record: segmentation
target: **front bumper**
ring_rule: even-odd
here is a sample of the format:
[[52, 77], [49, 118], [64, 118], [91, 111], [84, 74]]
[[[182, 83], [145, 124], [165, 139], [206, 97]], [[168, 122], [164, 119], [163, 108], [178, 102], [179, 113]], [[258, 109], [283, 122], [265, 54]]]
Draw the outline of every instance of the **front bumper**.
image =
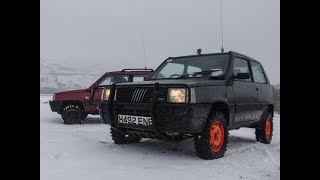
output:
[[[144, 103], [104, 102], [99, 105], [99, 112], [102, 119], [103, 123], [108, 124], [110, 119], [110, 124], [114, 127], [132, 131], [137, 130], [146, 130], [158, 132], [172, 132], [185, 133], [189, 134], [202, 132], [204, 128], [211, 108], [211, 104], [184, 104], [162, 103]], [[130, 115], [135, 116], [143, 116], [152, 118], [152, 124], [153, 125], [149, 126], [126, 124], [118, 123], [118, 114]]]
[[59, 101], [49, 101], [50, 107], [53, 112], [55, 112], [60, 113], [61, 107], [61, 106], [63, 102]]

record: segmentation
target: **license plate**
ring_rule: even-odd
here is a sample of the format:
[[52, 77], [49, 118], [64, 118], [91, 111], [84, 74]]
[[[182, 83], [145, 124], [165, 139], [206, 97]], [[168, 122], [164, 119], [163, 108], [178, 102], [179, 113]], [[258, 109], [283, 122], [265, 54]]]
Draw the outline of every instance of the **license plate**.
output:
[[152, 121], [151, 117], [137, 116], [126, 115], [118, 114], [118, 123], [127, 124], [141, 125], [146, 126], [150, 126], [152, 125]]

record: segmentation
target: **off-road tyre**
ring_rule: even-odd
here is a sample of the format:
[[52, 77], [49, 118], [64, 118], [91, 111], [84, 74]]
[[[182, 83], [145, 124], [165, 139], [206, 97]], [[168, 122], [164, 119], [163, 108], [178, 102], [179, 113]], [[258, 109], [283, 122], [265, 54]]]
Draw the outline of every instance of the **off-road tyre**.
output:
[[266, 117], [255, 129], [255, 133], [257, 141], [260, 141], [261, 143], [268, 144], [271, 142], [273, 133], [273, 118], [272, 113], [268, 113]]
[[229, 136], [228, 129], [227, 120], [224, 113], [218, 112], [217, 111], [208, 121], [206, 125], [205, 129], [200, 135], [196, 135], [194, 138], [194, 142], [196, 153], [198, 157], [206, 160], [210, 160], [219, 158], [223, 157], [227, 149], [228, 139], [228, 134]]
[[141, 138], [139, 137], [137, 137], [131, 134], [126, 134], [119, 131], [111, 127], [110, 130], [111, 135], [112, 139], [113, 140], [115, 144], [122, 144], [137, 143], [141, 141]]
[[85, 113], [82, 107], [78, 105], [66, 105], [63, 109], [61, 115], [63, 123], [66, 124], [70, 125], [73, 124], [81, 124], [86, 117], [87, 115], [87, 113]]

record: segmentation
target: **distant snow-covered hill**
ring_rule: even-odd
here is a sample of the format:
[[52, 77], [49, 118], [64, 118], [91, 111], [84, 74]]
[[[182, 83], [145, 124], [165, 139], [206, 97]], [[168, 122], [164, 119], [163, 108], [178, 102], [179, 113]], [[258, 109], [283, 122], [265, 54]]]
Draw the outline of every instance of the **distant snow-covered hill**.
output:
[[79, 64], [68, 62], [58, 63], [54, 63], [51, 61], [44, 59], [40, 59], [40, 94], [50, 94], [55, 92], [67, 90], [72, 89], [76, 89], [87, 88], [106, 72], [105, 68], [103, 66], [94, 64]]

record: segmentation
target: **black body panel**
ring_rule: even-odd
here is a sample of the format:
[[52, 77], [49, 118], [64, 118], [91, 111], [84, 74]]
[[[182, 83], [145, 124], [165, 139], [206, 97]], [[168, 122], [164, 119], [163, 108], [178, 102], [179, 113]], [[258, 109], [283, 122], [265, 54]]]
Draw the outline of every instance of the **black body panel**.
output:
[[[172, 132], [187, 133], [197, 133], [202, 132], [208, 117], [208, 113], [211, 108], [211, 104], [194, 104], [190, 103], [186, 104], [179, 104], [163, 102], [161, 97], [163, 96], [164, 88], [158, 88], [156, 97], [156, 101], [149, 101], [147, 104], [143, 98], [141, 102], [123, 102], [115, 101], [102, 103], [99, 107], [100, 113], [103, 117], [103, 123], [107, 124], [109, 118], [111, 125], [120, 128], [125, 128], [145, 130], [166, 131]], [[152, 118], [152, 126], [137, 125], [118, 123], [118, 114], [125, 115], [137, 116], [150, 117]], [[139, 88], [135, 87], [138, 89], [143, 89], [143, 87]], [[151, 89], [148, 86], [147, 89]], [[124, 98], [120, 99], [123, 100]]]
[[[197, 133], [202, 132], [206, 122], [207, 118], [207, 112], [210, 111], [211, 105], [209, 104], [158, 104], [156, 108], [153, 108], [151, 104], [147, 103], [134, 104], [130, 103], [114, 103], [112, 109], [109, 111], [113, 113], [110, 118], [116, 127], [147, 130], [149, 129], [156, 130], [161, 132], [163, 131], [185, 133]], [[152, 126], [137, 125], [127, 124], [118, 123], [118, 114], [127, 115], [137, 116], [152, 117]], [[108, 112], [104, 112], [106, 117]]]
[[[210, 115], [215, 111], [214, 107], [223, 107], [226, 114], [228, 114], [228, 129], [234, 129], [242, 127], [253, 127], [259, 123], [267, 115], [267, 111], [272, 112], [269, 107], [273, 107], [273, 94], [271, 85], [266, 75], [266, 83], [257, 83], [252, 79], [249, 81], [235, 80], [233, 70], [233, 64], [235, 56], [244, 58], [249, 61], [259, 62], [247, 56], [234, 52], [228, 52], [229, 58], [227, 69], [222, 79], [214, 79], [206, 77], [200, 77], [180, 79], [173, 78], [169, 79], [148, 80], [141, 82], [116, 84], [112, 86], [110, 96], [108, 101], [102, 101], [98, 108], [104, 124], [110, 122], [111, 127], [123, 132], [128, 132], [143, 137], [162, 139], [168, 139], [164, 132], [170, 132], [179, 133], [185, 135], [193, 135], [201, 133], [204, 129]], [[118, 114], [124, 115], [150, 117], [152, 121], [150, 126], [124, 123], [118, 123]], [[186, 88], [187, 103], [171, 103], [167, 101], [168, 92], [168, 88]], [[252, 77], [252, 71], [250, 65], [250, 72]]]

